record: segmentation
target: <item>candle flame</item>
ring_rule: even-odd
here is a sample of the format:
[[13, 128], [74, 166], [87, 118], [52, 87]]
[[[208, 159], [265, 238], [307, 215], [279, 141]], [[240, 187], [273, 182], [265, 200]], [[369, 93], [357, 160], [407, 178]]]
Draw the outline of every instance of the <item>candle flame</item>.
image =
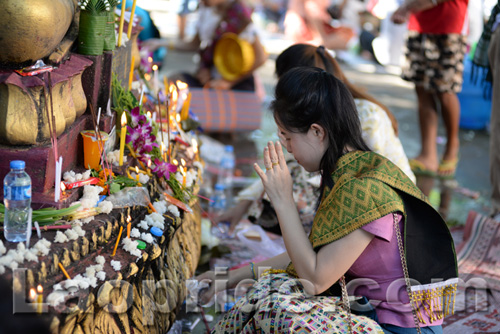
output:
[[178, 93], [177, 89], [174, 84], [173, 88], [174, 88], [171, 93], [173, 104], [175, 105], [178, 99]]
[[158, 69], [158, 67], [156, 64], [152, 66], [152, 70], [155, 71], [159, 70]]
[[186, 173], [183, 167], [181, 166], [179, 166], [179, 171], [184, 177], [186, 174]]
[[147, 111], [146, 115], [148, 119], [151, 119], [152, 115], [150, 111]]
[[180, 123], [181, 119], [180, 114], [176, 114], [176, 119], [177, 123]]
[[184, 166], [185, 166], [186, 163], [184, 159], [183, 158], [179, 159], [181, 160], [181, 165]]
[[177, 79], [176, 84], [179, 90], [182, 90], [188, 88], [188, 84], [179, 80], [178, 81]]
[[148, 159], [147, 166], [149, 169], [151, 166], [151, 159]]
[[175, 86], [172, 82], [169, 86], [169, 93], [172, 94], [175, 88]]
[[30, 300], [34, 301], [36, 298], [36, 290], [33, 288], [31, 288], [30, 291], [29, 296], [30, 294]]
[[131, 222], [131, 217], [129, 214], [126, 221], [128, 222], [126, 223], [129, 223]]
[[153, 58], [152, 57], [148, 57], [148, 59], [147, 59], [149, 63], [152, 63], [153, 62]]
[[145, 73], [144, 76], [144, 78], [148, 81], [152, 80], [151, 79], [151, 75], [149, 73]]
[[177, 166], [178, 165], [178, 161], [175, 159], [173, 159], [172, 161], [172, 165], [173, 164]]
[[65, 192], [64, 191], [66, 190], [66, 186], [65, 186], [64, 182], [61, 181], [60, 185], [61, 191]]
[[136, 165], [135, 170], [136, 170], [136, 174], [139, 174], [139, 169]]
[[123, 127], [127, 124], [127, 120], [126, 113], [124, 112], [122, 113], [121, 122], [121, 126]]
[[195, 138], [191, 138], [193, 139], [191, 140], [194, 153], [197, 153], [198, 149], [198, 144]]
[[37, 290], [38, 294], [42, 294], [43, 292], [43, 288], [40, 284], [37, 286]]

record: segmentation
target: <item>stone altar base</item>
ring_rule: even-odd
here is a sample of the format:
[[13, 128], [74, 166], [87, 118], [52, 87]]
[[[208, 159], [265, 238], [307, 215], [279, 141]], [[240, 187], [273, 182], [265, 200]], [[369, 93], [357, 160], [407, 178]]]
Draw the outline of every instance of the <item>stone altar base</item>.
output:
[[[52, 207], [61, 208], [66, 207], [72, 202], [79, 198], [79, 193], [75, 191], [67, 192], [65, 195], [61, 194], [61, 200], [57, 203], [54, 202], [55, 180], [55, 161], [51, 142], [41, 146], [0, 146], [0, 179], [2, 180], [10, 170], [9, 163], [13, 160], [24, 160], [26, 163], [26, 171], [30, 176], [32, 180], [32, 208], [35, 209], [46, 207]], [[84, 114], [71, 125], [57, 140], [58, 154], [63, 157], [62, 171], [79, 171], [84, 170], [83, 163], [83, 139], [79, 131], [92, 129], [92, 120], [90, 115]], [[109, 133], [114, 123], [114, 116], [109, 116], [101, 115], [100, 129]], [[1, 192], [0, 199], [3, 200], [3, 192]]]

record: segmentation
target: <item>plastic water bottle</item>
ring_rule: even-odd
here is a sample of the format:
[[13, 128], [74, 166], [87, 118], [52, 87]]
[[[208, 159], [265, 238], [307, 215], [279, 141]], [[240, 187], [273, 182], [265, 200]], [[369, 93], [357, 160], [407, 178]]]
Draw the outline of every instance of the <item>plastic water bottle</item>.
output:
[[232, 196], [233, 180], [234, 176], [235, 162], [234, 148], [230, 145], [226, 145], [225, 148], [224, 153], [221, 159], [220, 166], [220, 171], [218, 183], [224, 184], [225, 188], [227, 200], [227, 205], [230, 206], [231, 204]]
[[210, 204], [210, 214], [213, 218], [214, 217], [219, 215], [225, 211], [227, 207], [227, 199], [225, 190], [225, 185], [221, 183], [217, 183], [215, 186], [214, 195], [213, 193], [212, 201]]
[[[226, 190], [224, 184], [218, 183], [217, 182], [210, 206], [210, 217], [214, 218], [223, 213], [227, 208], [227, 203]], [[229, 231], [229, 226], [230, 226], [229, 222], [219, 222], [217, 225], [212, 227], [212, 234], [219, 238], [227, 238]]]
[[10, 161], [11, 171], [4, 177], [4, 203], [5, 207], [4, 224], [4, 234], [7, 241], [14, 242], [22, 242], [26, 240], [27, 236], [27, 229], [31, 219], [31, 178], [25, 171], [25, 162], [20, 160]]

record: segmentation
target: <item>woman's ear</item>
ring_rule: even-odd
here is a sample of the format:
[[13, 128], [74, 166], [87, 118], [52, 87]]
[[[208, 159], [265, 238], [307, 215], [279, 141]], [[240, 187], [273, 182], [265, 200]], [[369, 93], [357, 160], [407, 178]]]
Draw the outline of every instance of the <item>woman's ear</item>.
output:
[[326, 132], [324, 128], [320, 125], [316, 123], [313, 123], [310, 128], [311, 131], [314, 136], [318, 137], [318, 139], [323, 140], [326, 136]]

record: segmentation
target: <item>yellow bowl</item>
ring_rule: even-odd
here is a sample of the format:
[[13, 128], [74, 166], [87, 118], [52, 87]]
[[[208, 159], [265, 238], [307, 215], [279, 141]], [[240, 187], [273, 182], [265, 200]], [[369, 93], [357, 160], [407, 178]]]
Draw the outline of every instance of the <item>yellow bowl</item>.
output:
[[214, 51], [214, 63], [217, 69], [221, 74], [224, 79], [231, 81], [236, 80], [249, 71], [253, 66], [255, 59], [254, 51], [252, 45], [247, 41], [240, 38], [235, 33], [224, 33], [221, 38], [217, 42]]

